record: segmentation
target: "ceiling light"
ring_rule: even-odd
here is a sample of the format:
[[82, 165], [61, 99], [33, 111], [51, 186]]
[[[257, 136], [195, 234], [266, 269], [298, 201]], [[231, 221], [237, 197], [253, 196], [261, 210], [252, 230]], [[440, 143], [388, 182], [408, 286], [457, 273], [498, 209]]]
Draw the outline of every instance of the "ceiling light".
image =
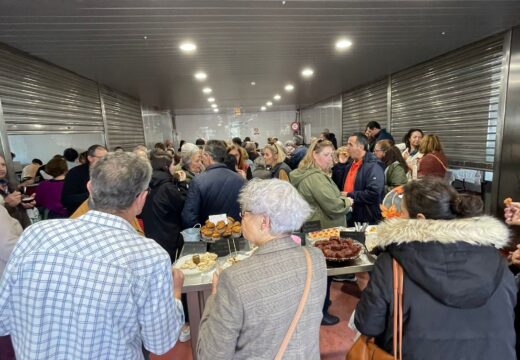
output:
[[210, 94], [212, 91], [212, 89], [208, 87], [207, 87], [202, 90], [204, 94]]
[[353, 42], [347, 39], [341, 39], [337, 41], [335, 45], [336, 50], [342, 51], [347, 49], [351, 47]]
[[218, 108], [215, 108], [214, 107], [213, 112], [218, 113], [219, 111], [219, 109]]
[[294, 86], [291, 84], [286, 84], [285, 86], [285, 90], [288, 92], [292, 91], [294, 90]]
[[266, 107], [264, 106], [263, 105], [260, 109], [262, 110], [260, 111], [266, 111]]
[[311, 77], [314, 73], [313, 69], [310, 68], [306, 68], [302, 70], [301, 74], [302, 76], [307, 78]]
[[195, 44], [192, 42], [182, 42], [179, 47], [181, 51], [188, 53], [190, 53], [194, 52], [197, 48], [196, 44]]
[[211, 103], [215, 101], [215, 98], [211, 97], [207, 99], [209, 103], [210, 102]]
[[196, 72], [198, 73], [194, 73], [196, 74], [194, 75], [197, 80], [201, 81], [206, 80], [207, 76], [207, 74], [203, 72]]
[[252, 85], [250, 86], [255, 86], [256, 85], [256, 81], [255, 83], [254, 81], [250, 83]]
[[446, 32], [444, 31], [440, 33], [442, 34], [440, 35], [446, 35]]
[[281, 96], [279, 94], [275, 94], [277, 95], [274, 95], [273, 99], [277, 101], [281, 100]]
[[269, 107], [273, 105], [274, 104], [270, 101], [269, 101], [265, 104]]
[[212, 104], [211, 105], [212, 108], [217, 108], [218, 106], [218, 105], [214, 103]]
[[147, 36], [144, 36], [143, 39], [146, 40], [147, 40]]

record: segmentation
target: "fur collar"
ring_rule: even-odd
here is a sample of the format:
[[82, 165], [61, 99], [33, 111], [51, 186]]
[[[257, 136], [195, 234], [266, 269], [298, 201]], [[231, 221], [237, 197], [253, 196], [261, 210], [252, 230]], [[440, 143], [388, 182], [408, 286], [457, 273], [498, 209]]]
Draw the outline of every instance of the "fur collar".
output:
[[393, 244], [397, 245], [414, 241], [423, 242], [439, 242], [445, 244], [464, 242], [472, 245], [489, 246], [493, 246], [499, 249], [508, 244], [509, 240], [509, 230], [505, 225], [495, 218], [487, 216], [449, 220], [426, 220], [393, 218], [382, 222], [378, 227], [378, 238], [374, 245], [383, 248]]

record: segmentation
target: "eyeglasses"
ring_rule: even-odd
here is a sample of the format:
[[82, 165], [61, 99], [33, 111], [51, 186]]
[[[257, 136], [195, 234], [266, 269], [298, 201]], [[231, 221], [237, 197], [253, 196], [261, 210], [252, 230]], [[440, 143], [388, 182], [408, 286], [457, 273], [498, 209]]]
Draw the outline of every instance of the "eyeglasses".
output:
[[384, 152], [384, 150], [380, 149], [374, 149], [374, 152]]
[[244, 218], [247, 213], [251, 213], [251, 211], [244, 210], [243, 209], [240, 213], [241, 218]]

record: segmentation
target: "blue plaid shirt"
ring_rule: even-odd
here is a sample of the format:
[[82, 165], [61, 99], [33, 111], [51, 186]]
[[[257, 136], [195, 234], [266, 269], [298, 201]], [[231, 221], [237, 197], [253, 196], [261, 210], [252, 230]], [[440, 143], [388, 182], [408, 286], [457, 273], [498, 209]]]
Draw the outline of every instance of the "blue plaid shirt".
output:
[[78, 219], [64, 219], [39, 222], [25, 230], [12, 253], [0, 283], [0, 335], [11, 334], [18, 360], [55, 359], [143, 359], [142, 345], [152, 353], [161, 354], [174, 347], [184, 320], [182, 304], [173, 298], [173, 285], [169, 255], [153, 240], [138, 235], [128, 222], [120, 217], [97, 211], [90, 211]]

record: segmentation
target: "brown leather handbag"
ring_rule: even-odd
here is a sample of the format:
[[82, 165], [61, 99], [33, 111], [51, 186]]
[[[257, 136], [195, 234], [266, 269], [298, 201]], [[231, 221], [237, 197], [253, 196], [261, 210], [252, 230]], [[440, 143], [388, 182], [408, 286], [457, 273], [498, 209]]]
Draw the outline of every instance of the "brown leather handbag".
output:
[[370, 338], [364, 335], [361, 335], [352, 346], [351, 350], [347, 353], [346, 360], [402, 360], [402, 337], [403, 315], [402, 305], [403, 293], [403, 269], [395, 259], [393, 259], [393, 281], [394, 303], [393, 341], [393, 355], [388, 353], [375, 344], [374, 338]]

